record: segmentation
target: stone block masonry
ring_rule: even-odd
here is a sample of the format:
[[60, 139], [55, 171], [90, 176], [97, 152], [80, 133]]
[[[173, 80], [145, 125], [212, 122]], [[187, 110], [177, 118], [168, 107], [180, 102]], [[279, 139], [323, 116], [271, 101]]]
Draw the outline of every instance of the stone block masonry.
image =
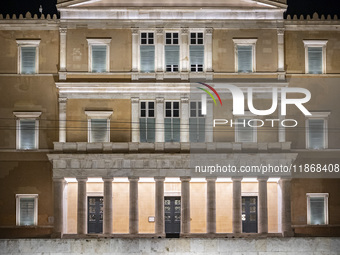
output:
[[339, 254], [340, 248], [340, 238], [266, 238], [262, 239], [248, 238], [227, 239], [223, 238], [208, 239], [192, 238], [168, 239], [133, 238], [122, 238], [106, 239], [103, 238], [99, 239], [8, 239], [0, 240], [0, 254], [28, 254], [32, 255], [81, 254], [143, 254], [147, 255], [152, 254], [207, 254], [212, 255], [216, 254], [233, 255], [239, 254], [256, 255], [262, 255], [277, 254], [286, 255], [309, 254], [318, 255], [323, 254], [332, 255]]

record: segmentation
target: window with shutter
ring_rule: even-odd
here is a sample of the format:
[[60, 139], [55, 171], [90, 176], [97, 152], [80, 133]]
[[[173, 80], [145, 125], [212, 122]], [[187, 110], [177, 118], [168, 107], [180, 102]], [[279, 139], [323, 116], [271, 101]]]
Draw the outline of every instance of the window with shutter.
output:
[[145, 101], [140, 103], [140, 142], [155, 142], [155, 113], [154, 115], [155, 109], [155, 103], [151, 101]]
[[308, 47], [308, 69], [310, 74], [321, 74], [322, 72], [322, 57], [323, 59], [322, 52], [322, 47]]
[[307, 224], [314, 225], [323, 225], [328, 224], [328, 198], [329, 194], [327, 193], [307, 193]]
[[323, 119], [309, 119], [308, 122], [308, 133], [309, 145], [309, 149], [324, 149], [325, 147], [325, 129], [324, 131], [325, 124], [325, 120]]
[[189, 134], [190, 142], [205, 142], [205, 117], [202, 113], [202, 107], [201, 102], [190, 102], [190, 109], [189, 130]]
[[179, 68], [179, 66], [180, 46], [178, 45], [179, 41], [178, 37], [178, 33], [166, 33], [165, 46], [165, 62], [166, 72], [178, 72]]
[[235, 123], [236, 137], [236, 142], [256, 142], [256, 136], [255, 132], [256, 130], [255, 128], [248, 125], [248, 123], [249, 119], [236, 119]]
[[34, 119], [23, 119], [19, 120], [19, 141], [20, 139], [19, 145], [19, 149], [24, 150], [28, 150], [37, 149], [36, 146], [36, 120]]
[[173, 101], [167, 101], [169, 102], [165, 102], [165, 111], [164, 128], [165, 142], [180, 142], [180, 123], [179, 106], [179, 102]]
[[141, 45], [140, 48], [140, 58], [141, 64], [140, 62], [141, 68], [141, 72], [148, 73], [154, 72], [155, 68], [155, 50], [154, 45]]
[[107, 72], [107, 46], [105, 45], [92, 45], [92, 72], [98, 73]]
[[204, 42], [203, 35], [202, 31], [197, 33], [190, 33], [190, 45], [189, 49], [190, 59], [190, 68], [191, 72], [203, 72], [204, 66]]
[[32, 74], [36, 73], [36, 58], [37, 48], [35, 47], [21, 47], [21, 73], [24, 74]]
[[108, 120], [106, 119], [91, 119], [90, 122], [91, 123], [90, 130], [90, 142], [109, 142], [109, 135]]
[[19, 226], [30, 226], [37, 225], [38, 223], [38, 195], [36, 194], [17, 194], [16, 197], [16, 224]]
[[253, 46], [249, 45], [237, 45], [237, 49], [238, 65], [238, 72], [252, 72], [253, 70], [253, 65], [252, 67], [253, 59]]

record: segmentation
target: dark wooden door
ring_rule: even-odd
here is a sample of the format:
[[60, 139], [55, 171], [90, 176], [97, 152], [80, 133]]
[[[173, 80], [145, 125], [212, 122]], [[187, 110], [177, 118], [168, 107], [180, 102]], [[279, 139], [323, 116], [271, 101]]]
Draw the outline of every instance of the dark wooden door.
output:
[[257, 233], [257, 197], [242, 197], [242, 232], [247, 233]]
[[103, 231], [103, 197], [88, 197], [88, 233], [102, 233]]
[[180, 231], [181, 211], [181, 198], [179, 197], [165, 197], [164, 203], [165, 223], [165, 232], [168, 237], [172, 237], [171, 236], [175, 237], [179, 236]]

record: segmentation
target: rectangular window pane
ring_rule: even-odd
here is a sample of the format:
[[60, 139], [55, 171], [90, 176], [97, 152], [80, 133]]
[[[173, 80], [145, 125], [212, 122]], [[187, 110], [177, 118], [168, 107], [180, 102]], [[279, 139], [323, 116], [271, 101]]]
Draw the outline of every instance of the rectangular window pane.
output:
[[324, 209], [325, 204], [324, 197], [310, 197], [310, 215], [311, 223], [312, 225], [321, 224], [325, 224], [325, 207]]
[[24, 74], [32, 74], [36, 72], [36, 47], [21, 47], [21, 73]]
[[33, 198], [20, 198], [20, 225], [25, 226], [30, 225], [34, 225], [34, 207], [35, 199]]
[[310, 119], [309, 122], [309, 148], [312, 149], [322, 149], [325, 147], [324, 134], [324, 120], [322, 119]]
[[202, 45], [190, 45], [190, 62], [192, 72], [194, 67], [196, 69], [195, 72], [202, 71], [204, 63], [204, 46]]
[[254, 131], [252, 127], [248, 126], [248, 120], [246, 119], [237, 119], [237, 123], [244, 123], [245, 121], [245, 126], [242, 124], [237, 124], [238, 140], [238, 142], [253, 142], [254, 140]]
[[108, 134], [107, 119], [91, 119], [91, 142], [108, 142]]
[[252, 59], [253, 54], [252, 52], [253, 46], [245, 46], [239, 45], [237, 46], [238, 56], [238, 72], [252, 72], [253, 68], [252, 67]]
[[147, 128], [146, 124], [147, 120], [146, 118], [140, 118], [140, 128], [139, 126], [140, 130], [140, 142], [147, 142], [147, 133], [146, 135]]
[[172, 119], [173, 123], [172, 123], [173, 125], [173, 142], [180, 142], [180, 118], [174, 118]]
[[92, 45], [92, 72], [107, 72], [107, 46], [105, 45]]
[[155, 142], [155, 118], [147, 118], [147, 137], [146, 141], [149, 142]]
[[308, 47], [308, 67], [309, 73], [314, 74], [321, 74], [322, 72], [322, 47]]
[[35, 143], [36, 137], [36, 130], [35, 132], [36, 126], [36, 120], [28, 120], [22, 119], [21, 121], [20, 119], [19, 135], [20, 143], [19, 141], [20, 147], [20, 149], [24, 150], [35, 149], [36, 149], [36, 141]]
[[141, 45], [140, 47], [141, 71], [142, 72], [154, 72], [155, 53], [154, 46], [152, 45]]
[[171, 142], [172, 140], [172, 125], [171, 118], [165, 118], [164, 121], [164, 128], [165, 142]]
[[[171, 45], [166, 45], [165, 48], [165, 64], [167, 68], [167, 72], [168, 71], [178, 71], [179, 59], [179, 46]], [[171, 69], [169, 70], [168, 69], [169, 67]]]

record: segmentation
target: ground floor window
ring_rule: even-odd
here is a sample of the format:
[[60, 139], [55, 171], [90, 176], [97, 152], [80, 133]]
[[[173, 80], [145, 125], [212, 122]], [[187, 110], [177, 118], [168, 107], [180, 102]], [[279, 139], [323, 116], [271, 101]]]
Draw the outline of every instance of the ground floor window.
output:
[[28, 226], [37, 225], [38, 217], [38, 195], [36, 194], [17, 194], [16, 197], [16, 221], [18, 226]]
[[314, 225], [323, 225], [328, 224], [328, 193], [307, 193], [307, 224]]

